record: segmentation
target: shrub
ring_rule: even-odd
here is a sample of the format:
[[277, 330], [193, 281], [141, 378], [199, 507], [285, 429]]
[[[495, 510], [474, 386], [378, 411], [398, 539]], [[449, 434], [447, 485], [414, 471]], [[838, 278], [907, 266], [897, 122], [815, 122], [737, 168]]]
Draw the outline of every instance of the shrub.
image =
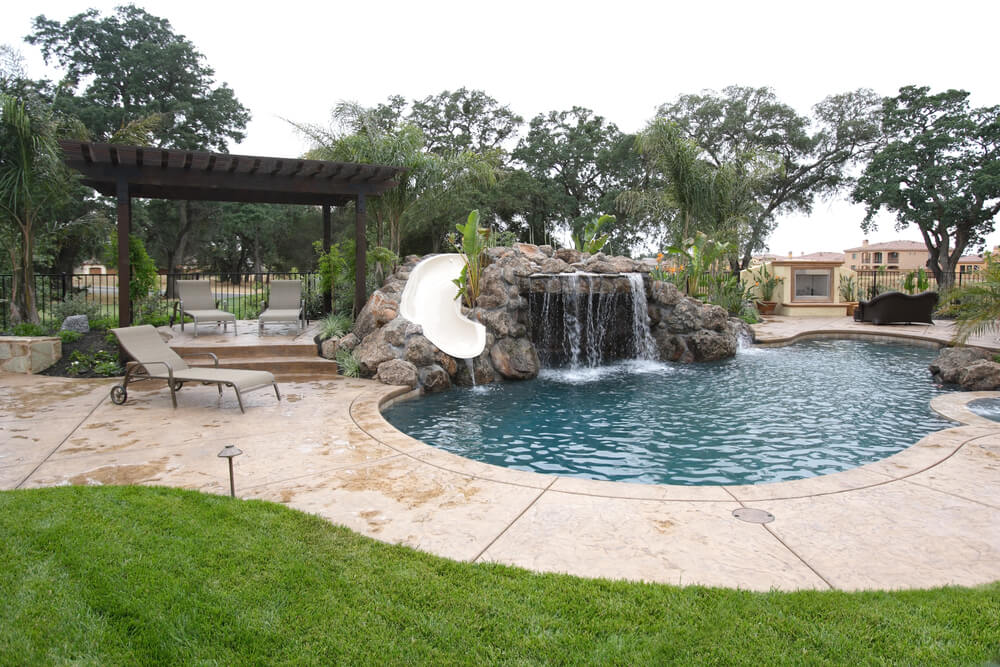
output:
[[358, 359], [351, 350], [344, 349], [338, 349], [336, 355], [336, 360], [339, 372], [342, 376], [355, 378], [360, 377], [360, 363]]
[[99, 350], [91, 354], [86, 353], [75, 349], [69, 356], [70, 364], [67, 372], [72, 375], [80, 375], [92, 372], [103, 377], [121, 375], [123, 371], [119, 365], [117, 355], [113, 352], [105, 350]]
[[51, 314], [53, 319], [57, 324], [61, 325], [65, 318], [74, 315], [86, 315], [90, 322], [103, 316], [103, 310], [100, 304], [90, 301], [85, 293], [79, 293], [68, 297], [62, 301], [54, 304], [51, 308]]
[[56, 333], [63, 343], [64, 344], [71, 343], [76, 341], [80, 339], [83, 335], [81, 332], [69, 330], [61, 330]]
[[350, 330], [353, 323], [352, 319], [348, 316], [337, 313], [331, 313], [320, 322], [319, 333], [320, 338], [324, 340], [332, 338], [338, 338], [344, 336]]
[[13, 326], [13, 335], [25, 337], [40, 336], [46, 336], [51, 335], [51, 330], [42, 325], [29, 322], [23, 322]]

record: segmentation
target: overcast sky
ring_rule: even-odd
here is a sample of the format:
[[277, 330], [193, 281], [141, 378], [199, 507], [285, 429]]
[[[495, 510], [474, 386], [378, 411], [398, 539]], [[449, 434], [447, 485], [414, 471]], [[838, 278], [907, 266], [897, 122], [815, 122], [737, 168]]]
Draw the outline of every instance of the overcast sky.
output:
[[[579, 106], [590, 108], [628, 132], [640, 131], [661, 104], [684, 94], [736, 85], [773, 87], [779, 99], [804, 113], [826, 96], [866, 86], [888, 96], [909, 84], [969, 90], [974, 106], [1000, 105], [1000, 79], [996, 72], [996, 30], [1000, 22], [1000, 2], [966, 1], [715, 2], [681, 3], [623, 0], [597, 3], [506, 0], [494, 3], [430, 1], [305, 2], [293, 0], [263, 4], [177, 0], [150, 0], [135, 3], [172, 23], [174, 30], [190, 39], [253, 115], [246, 140], [231, 152], [296, 157], [308, 147], [283, 119], [324, 124], [334, 103], [350, 99], [370, 106], [398, 93], [411, 100], [459, 88], [481, 89], [528, 120], [537, 114]], [[863, 209], [840, 198], [830, 202], [817, 201], [812, 216], [784, 216], [769, 243], [772, 253], [836, 251], [861, 244]], [[38, 13], [60, 22], [92, 6], [106, 13], [122, 2], [45, 0], [4, 4], [0, 41], [22, 51], [31, 77], [50, 76], [36, 48], [22, 42]], [[892, 218], [885, 215], [871, 242], [902, 238], [921, 240], [917, 229], [895, 232]], [[992, 234], [988, 243], [1000, 245], [1000, 233]]]

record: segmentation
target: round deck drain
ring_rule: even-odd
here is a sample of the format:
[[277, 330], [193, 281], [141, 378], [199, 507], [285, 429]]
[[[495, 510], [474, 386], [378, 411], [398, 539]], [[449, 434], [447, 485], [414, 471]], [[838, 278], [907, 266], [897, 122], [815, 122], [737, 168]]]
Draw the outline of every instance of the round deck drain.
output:
[[774, 515], [767, 511], [759, 509], [749, 508], [740, 508], [733, 511], [732, 514], [735, 518], [746, 522], [764, 524], [774, 521]]

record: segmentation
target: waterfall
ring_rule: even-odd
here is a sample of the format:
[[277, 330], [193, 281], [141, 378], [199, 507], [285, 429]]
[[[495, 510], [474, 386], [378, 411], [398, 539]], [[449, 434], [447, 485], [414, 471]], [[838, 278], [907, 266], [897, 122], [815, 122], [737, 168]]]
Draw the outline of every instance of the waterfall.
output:
[[471, 384], [474, 388], [476, 385], [475, 371], [474, 364], [474, 360], [471, 358], [466, 358], [465, 361], [471, 380]]
[[608, 275], [571, 273], [551, 275], [539, 275], [534, 278], [546, 281], [543, 289], [534, 289], [529, 295], [531, 334], [544, 366], [595, 367], [616, 360], [634, 358], [651, 360], [657, 357], [656, 346], [650, 331], [647, 302], [642, 275], [637, 273]]
[[635, 358], [643, 360], [655, 360], [658, 355], [656, 344], [651, 334], [648, 306], [642, 275], [638, 273], [628, 273], [627, 277], [630, 283], [632, 299], [632, 330], [634, 338]]

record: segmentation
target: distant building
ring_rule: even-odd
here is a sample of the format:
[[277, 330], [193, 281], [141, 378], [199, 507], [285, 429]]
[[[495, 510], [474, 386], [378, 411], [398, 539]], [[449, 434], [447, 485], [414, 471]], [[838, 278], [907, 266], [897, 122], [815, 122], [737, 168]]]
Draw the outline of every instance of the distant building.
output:
[[[930, 256], [924, 242], [901, 240], [871, 244], [865, 239], [860, 247], [845, 249], [847, 267], [857, 271], [874, 270], [882, 267], [891, 271], [911, 271], [927, 267]], [[985, 263], [983, 255], [967, 255], [960, 258], [957, 270], [962, 273], [970, 273], [980, 270]], [[996, 247], [993, 252], [999, 251], [1000, 247]]]

